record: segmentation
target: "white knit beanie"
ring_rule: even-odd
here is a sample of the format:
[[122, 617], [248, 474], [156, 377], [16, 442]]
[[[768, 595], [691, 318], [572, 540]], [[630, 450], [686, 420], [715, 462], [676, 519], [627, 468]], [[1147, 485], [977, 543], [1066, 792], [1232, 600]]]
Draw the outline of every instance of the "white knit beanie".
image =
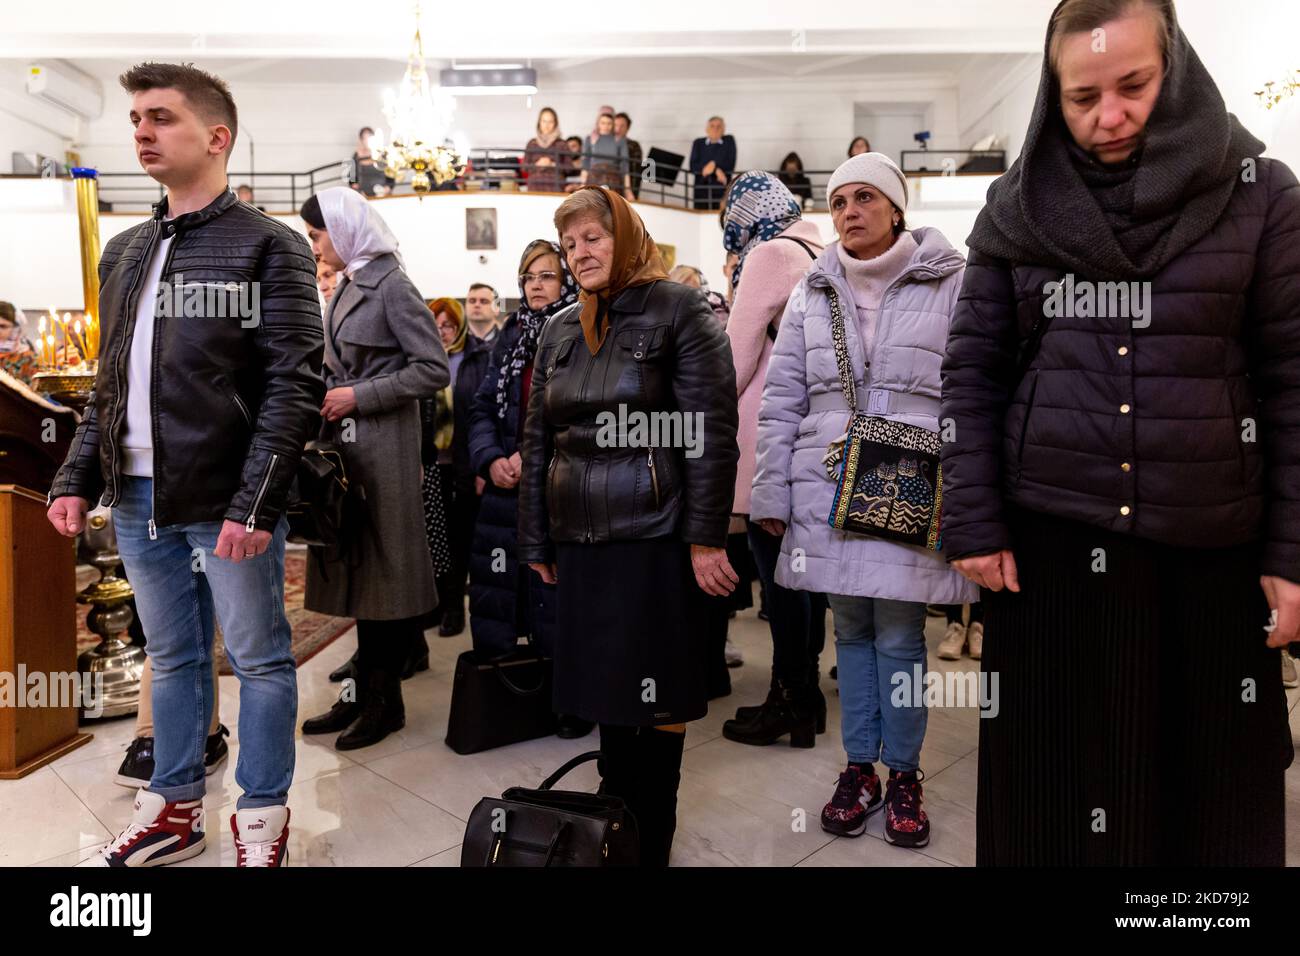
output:
[[906, 179], [899, 167], [885, 154], [876, 152], [867, 152], [849, 158], [834, 171], [829, 180], [826, 192], [828, 201], [841, 186], [853, 183], [863, 183], [875, 187], [901, 211], [906, 213], [908, 190]]

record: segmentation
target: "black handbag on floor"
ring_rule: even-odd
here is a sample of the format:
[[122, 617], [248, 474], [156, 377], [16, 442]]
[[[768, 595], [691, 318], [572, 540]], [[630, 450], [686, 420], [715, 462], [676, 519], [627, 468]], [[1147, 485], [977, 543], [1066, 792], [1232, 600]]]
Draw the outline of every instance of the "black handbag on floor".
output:
[[552, 790], [553, 785], [576, 766], [600, 758], [598, 750], [576, 756], [550, 775], [537, 789], [509, 788], [498, 798], [484, 798], [473, 808], [462, 844], [461, 867], [590, 867], [635, 866], [639, 861], [639, 842], [635, 820], [621, 798], [575, 791]]
[[521, 651], [483, 663], [472, 650], [460, 653], [455, 669], [446, 744], [458, 754], [470, 754], [510, 744], [556, 734], [559, 719], [552, 710], [552, 661], [523, 648]]

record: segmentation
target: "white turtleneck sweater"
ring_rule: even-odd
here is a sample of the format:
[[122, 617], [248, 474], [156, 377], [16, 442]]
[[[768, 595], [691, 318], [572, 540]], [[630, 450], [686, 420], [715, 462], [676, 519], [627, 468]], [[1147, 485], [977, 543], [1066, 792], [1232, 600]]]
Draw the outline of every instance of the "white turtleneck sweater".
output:
[[853, 258], [839, 241], [835, 244], [836, 252], [851, 290], [857, 310], [857, 323], [864, 347], [864, 354], [869, 363], [883, 297], [887, 288], [909, 265], [919, 246], [910, 231], [903, 231], [887, 251], [874, 258], [864, 260]]

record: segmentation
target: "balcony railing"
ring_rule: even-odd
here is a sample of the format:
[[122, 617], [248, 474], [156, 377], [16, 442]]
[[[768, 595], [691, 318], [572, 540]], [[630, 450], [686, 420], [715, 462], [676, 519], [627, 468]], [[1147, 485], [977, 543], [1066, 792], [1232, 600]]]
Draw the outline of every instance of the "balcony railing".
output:
[[[232, 187], [246, 183], [254, 189], [254, 204], [274, 213], [296, 212], [307, 198], [324, 188], [349, 185], [358, 178], [349, 159], [298, 172], [230, 171], [227, 175]], [[465, 175], [440, 187], [437, 191], [528, 192], [529, 172], [522, 149], [485, 147], [471, 150]], [[644, 159], [628, 171], [637, 200], [679, 208], [710, 208], [696, 200], [695, 189], [698, 177], [687, 168]], [[935, 150], [910, 150], [900, 153], [900, 167], [909, 175], [952, 175], [997, 173], [1005, 170], [1005, 151]], [[145, 212], [165, 195], [163, 187], [142, 171], [126, 172], [103, 171], [99, 172], [101, 211], [133, 213]], [[826, 184], [834, 170], [805, 170], [806, 182], [788, 183], [807, 209], [826, 209]], [[387, 195], [414, 195], [409, 182], [390, 183]], [[569, 186], [579, 182], [580, 164], [562, 170]], [[719, 200], [724, 187], [710, 179]], [[372, 172], [365, 181], [377, 178]]]

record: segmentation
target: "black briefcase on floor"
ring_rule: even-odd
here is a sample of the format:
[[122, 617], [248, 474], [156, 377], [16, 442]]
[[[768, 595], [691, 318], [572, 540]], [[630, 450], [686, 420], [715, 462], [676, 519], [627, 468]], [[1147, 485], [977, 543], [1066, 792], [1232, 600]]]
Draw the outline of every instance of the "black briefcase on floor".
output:
[[567, 761], [536, 789], [510, 788], [499, 798], [483, 798], [472, 811], [462, 844], [461, 867], [586, 867], [635, 866], [639, 860], [639, 843], [635, 820], [621, 798], [575, 791], [552, 790], [553, 785], [576, 766], [599, 758], [599, 751], [591, 751]]
[[531, 649], [522, 649], [518, 653], [481, 663], [473, 651], [463, 652], [458, 658], [455, 670], [446, 744], [457, 753], [470, 754], [510, 744], [555, 734], [558, 728], [557, 716], [552, 712], [552, 661], [538, 656]]

